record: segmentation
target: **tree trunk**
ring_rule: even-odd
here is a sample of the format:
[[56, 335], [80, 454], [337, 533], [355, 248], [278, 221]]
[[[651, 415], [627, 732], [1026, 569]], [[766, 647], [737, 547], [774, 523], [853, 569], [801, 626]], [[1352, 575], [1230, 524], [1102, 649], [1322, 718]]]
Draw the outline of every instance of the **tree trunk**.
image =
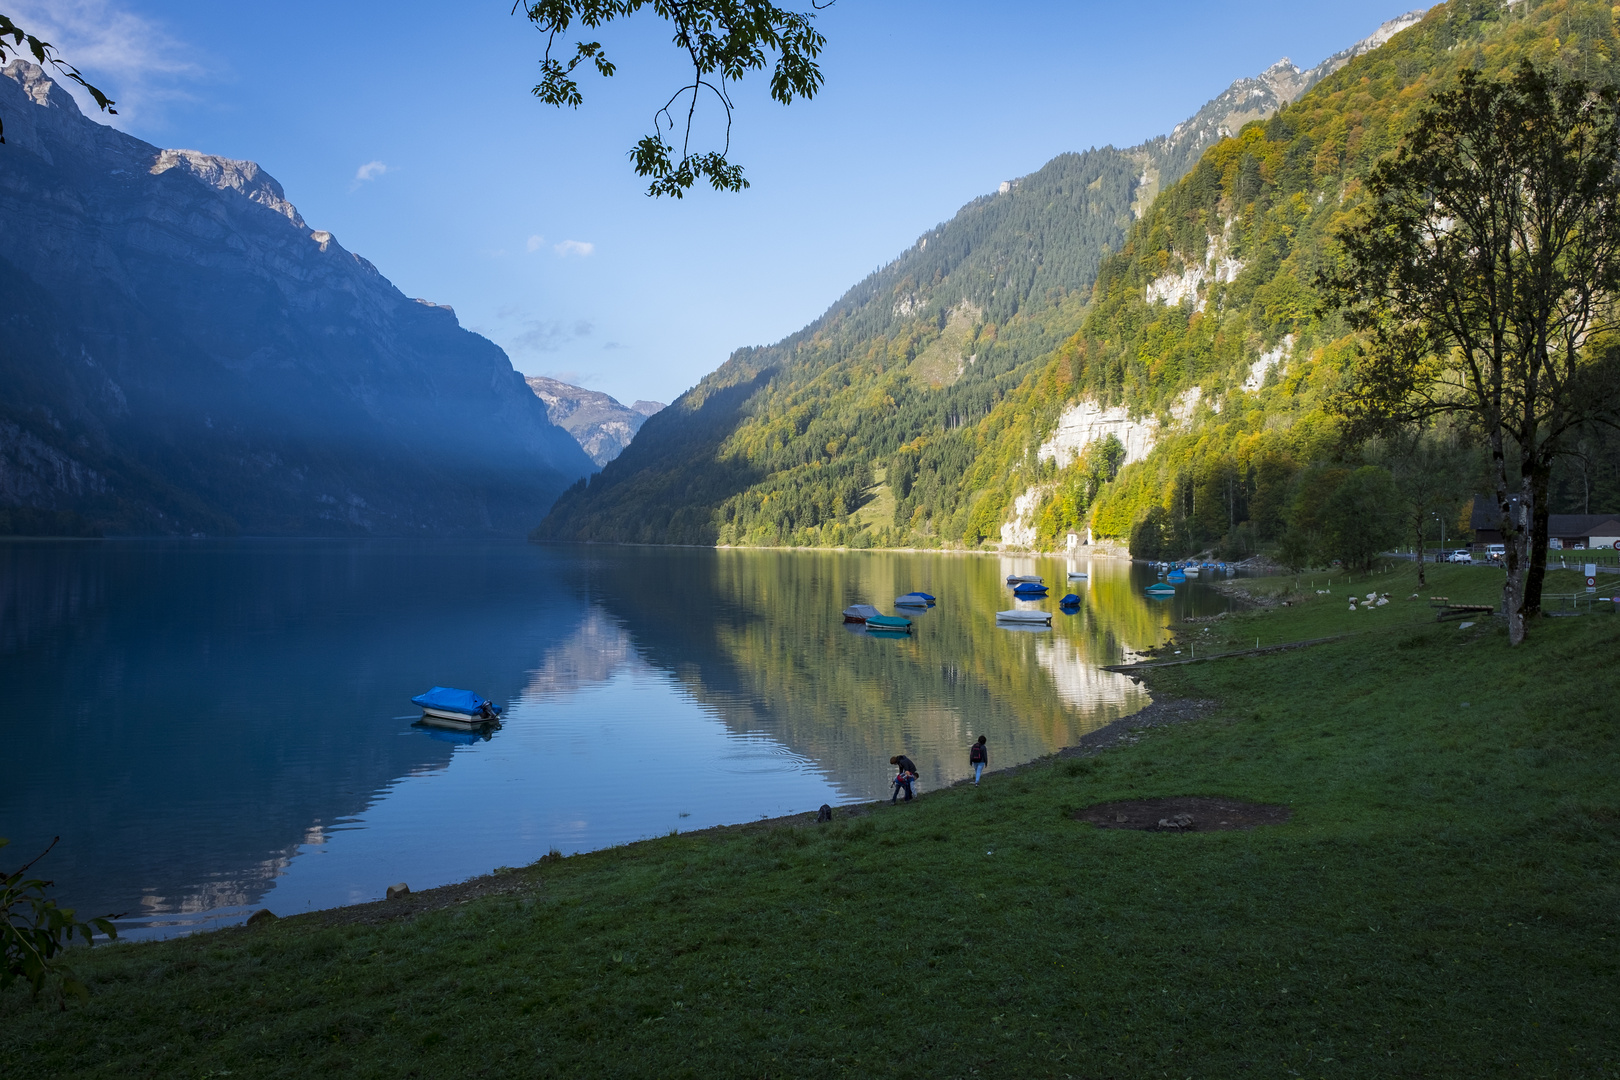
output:
[[1525, 639], [1525, 625], [1522, 609], [1524, 557], [1527, 553], [1521, 541], [1524, 531], [1519, 527], [1516, 510], [1522, 510], [1511, 501], [1503, 436], [1499, 430], [1491, 434], [1491, 449], [1499, 514], [1499, 528], [1503, 538], [1505, 572], [1502, 610], [1507, 619], [1510, 645], [1520, 645]]
[[1425, 519], [1425, 514], [1421, 510], [1415, 515], [1416, 521], [1418, 585], [1426, 587], [1426, 582], [1424, 562], [1424, 549], [1425, 539], [1424, 535]]
[[1549, 493], [1551, 474], [1551, 461], [1537, 461], [1532, 464], [1524, 486], [1532, 495], [1533, 501], [1530, 511], [1528, 535], [1530, 555], [1523, 596], [1523, 610], [1527, 617], [1539, 615], [1547, 565], [1549, 534]]

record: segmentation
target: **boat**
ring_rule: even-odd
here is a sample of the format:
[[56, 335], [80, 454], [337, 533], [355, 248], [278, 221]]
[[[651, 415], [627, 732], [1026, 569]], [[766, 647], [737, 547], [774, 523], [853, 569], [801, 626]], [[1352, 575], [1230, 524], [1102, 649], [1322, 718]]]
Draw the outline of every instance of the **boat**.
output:
[[1048, 612], [1036, 610], [1010, 610], [997, 612], [996, 617], [997, 621], [1012, 624], [1033, 624], [1050, 625], [1052, 621], [1052, 615]]
[[446, 722], [459, 725], [481, 725], [499, 721], [500, 710], [479, 695], [467, 690], [435, 686], [425, 693], [412, 697], [411, 702], [423, 710], [423, 720], [430, 722]]
[[1183, 572], [1186, 577], [1196, 577], [1199, 575], [1200, 571], [1199, 567], [1195, 564], [1189, 564], [1184, 568]]
[[1013, 575], [1006, 578], [1006, 583], [1011, 586], [1023, 583], [1042, 585], [1044, 584], [1044, 579], [1036, 575]]
[[1157, 582], [1145, 588], [1145, 592], [1148, 596], [1157, 598], [1172, 597], [1175, 595], [1175, 588], [1171, 585]]
[[865, 621], [868, 631], [879, 631], [903, 633], [910, 633], [913, 624], [910, 619], [899, 616], [890, 616], [879, 614], [868, 616]]
[[1075, 594], [1071, 593], [1066, 595], [1059, 600], [1060, 607], [1076, 607], [1080, 605], [1081, 601], [1080, 597]]
[[900, 607], [926, 608], [932, 606], [935, 602], [934, 598], [927, 594], [913, 592], [897, 597], [894, 602], [895, 606]]
[[1069, 571], [1067, 574], [1067, 579], [1071, 581], [1080, 580], [1086, 580], [1088, 576], [1085, 572]]
[[865, 623], [870, 618], [881, 614], [876, 607], [866, 604], [855, 604], [844, 609], [843, 615], [845, 623]]
[[1016, 599], [1036, 599], [1044, 597], [1048, 594], [1048, 590], [1043, 586], [1038, 586], [1025, 584], [1014, 587], [1013, 594]]
[[1172, 584], [1185, 582], [1187, 577], [1183, 571], [1177, 569], [1169, 572], [1166, 576], [1166, 580]]

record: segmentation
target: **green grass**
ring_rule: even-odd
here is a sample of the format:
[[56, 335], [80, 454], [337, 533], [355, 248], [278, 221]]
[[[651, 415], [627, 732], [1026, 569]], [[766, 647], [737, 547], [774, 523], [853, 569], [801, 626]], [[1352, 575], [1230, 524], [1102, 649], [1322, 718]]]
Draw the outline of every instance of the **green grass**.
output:
[[[1349, 615], [1337, 582], [1332, 595], [1187, 629], [1182, 636], [1265, 643], [1368, 630], [1313, 649], [1164, 669], [1151, 677], [1155, 693], [1219, 699], [1214, 719], [1144, 732], [1141, 742], [1087, 759], [1059, 759], [830, 825], [677, 836], [531, 867], [508, 877], [523, 890], [384, 924], [323, 927], [318, 916], [153, 945], [98, 948], [78, 961], [93, 1000], [60, 1014], [15, 992], [0, 997], [0, 1076], [41, 1076], [1012, 1076], [1140, 1077], [1237, 1076], [1613, 1076], [1620, 1070], [1617, 714], [1619, 615], [1538, 620], [1527, 645], [1511, 650], [1497, 619], [1464, 630], [1438, 622], [1422, 600]], [[1213, 793], [1293, 806], [1290, 823], [1254, 831], [1180, 835], [1097, 830], [1069, 819], [1073, 809], [1106, 799]], [[1424, 594], [1490, 601], [1500, 578], [1485, 569], [1435, 568]], [[1409, 567], [1354, 586], [1405, 596], [1414, 590]]]

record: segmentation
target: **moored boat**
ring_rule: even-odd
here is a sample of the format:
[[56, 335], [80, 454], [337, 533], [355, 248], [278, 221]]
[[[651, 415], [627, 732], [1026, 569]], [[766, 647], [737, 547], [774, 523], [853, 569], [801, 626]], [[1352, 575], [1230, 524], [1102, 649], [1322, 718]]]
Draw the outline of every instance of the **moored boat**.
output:
[[928, 594], [913, 592], [897, 597], [894, 602], [896, 607], [928, 608], [934, 605], [935, 599]]
[[1175, 595], [1175, 588], [1171, 585], [1157, 582], [1145, 588], [1145, 592], [1148, 596], [1157, 598], [1172, 597]]
[[865, 622], [869, 631], [877, 631], [909, 633], [912, 627], [912, 620], [899, 616], [891, 616], [876, 614], [866, 618]]
[[1185, 582], [1186, 578], [1186, 574], [1179, 569], [1170, 571], [1166, 576], [1166, 581], [1173, 584]]
[[459, 725], [480, 725], [499, 721], [500, 711], [490, 701], [470, 691], [436, 686], [425, 693], [412, 697], [411, 702], [423, 710], [423, 720], [431, 722], [444, 722]]
[[1085, 572], [1069, 571], [1067, 574], [1067, 579], [1071, 581], [1080, 580], [1086, 580], [1088, 576]]
[[1014, 587], [1013, 592], [1016, 598], [1037, 598], [1046, 595], [1048, 591], [1044, 585], [1028, 583], [1023, 583]]
[[865, 623], [870, 618], [881, 614], [877, 608], [868, 604], [855, 604], [844, 609], [843, 614], [845, 623]]
[[996, 617], [998, 622], [1017, 624], [1027, 624], [1050, 625], [1052, 621], [1052, 615], [1048, 612], [1036, 610], [1010, 610], [997, 612]]
[[1080, 597], [1075, 594], [1071, 593], [1066, 595], [1059, 600], [1060, 607], [1067, 608], [1078, 607], [1081, 602]]
[[1012, 575], [1007, 577], [1006, 582], [1009, 586], [1013, 586], [1023, 583], [1040, 585], [1044, 584], [1044, 580], [1041, 576], [1033, 575]]

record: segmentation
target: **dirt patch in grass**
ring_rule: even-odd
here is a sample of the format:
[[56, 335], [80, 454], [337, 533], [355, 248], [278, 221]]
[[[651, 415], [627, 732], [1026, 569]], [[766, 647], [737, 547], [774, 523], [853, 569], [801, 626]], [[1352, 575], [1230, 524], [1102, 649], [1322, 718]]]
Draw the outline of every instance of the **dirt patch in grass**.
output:
[[1155, 831], [1216, 831], [1249, 830], [1258, 826], [1284, 823], [1292, 816], [1291, 808], [1282, 805], [1253, 803], [1220, 797], [1196, 796], [1177, 796], [1107, 802], [1076, 811], [1075, 818], [1101, 828]]

